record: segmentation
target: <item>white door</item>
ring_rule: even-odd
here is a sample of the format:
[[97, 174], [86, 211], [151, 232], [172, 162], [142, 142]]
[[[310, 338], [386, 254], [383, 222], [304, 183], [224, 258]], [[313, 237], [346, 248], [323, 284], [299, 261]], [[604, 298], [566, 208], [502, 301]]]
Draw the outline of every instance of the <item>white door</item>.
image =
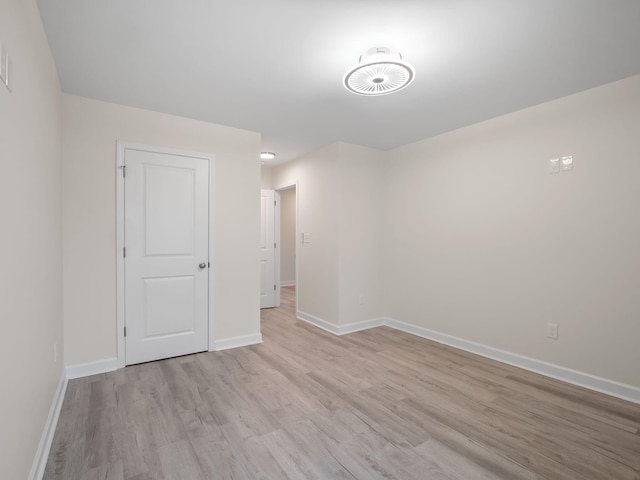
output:
[[208, 350], [208, 288], [209, 182], [209, 163], [207, 159], [177, 154], [126, 148], [125, 153], [124, 203], [125, 249], [124, 273], [125, 281], [125, 354], [127, 365]]
[[276, 306], [276, 291], [278, 287], [275, 276], [276, 272], [275, 265], [275, 191], [261, 188], [261, 216], [260, 239], [260, 275], [261, 280], [260, 289], [260, 304], [261, 308], [268, 308]]

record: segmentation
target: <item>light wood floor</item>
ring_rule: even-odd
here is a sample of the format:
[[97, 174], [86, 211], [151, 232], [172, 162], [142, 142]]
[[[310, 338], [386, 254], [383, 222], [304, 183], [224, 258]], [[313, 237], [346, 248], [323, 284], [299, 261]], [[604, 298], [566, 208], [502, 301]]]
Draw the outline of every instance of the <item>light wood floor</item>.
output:
[[205, 353], [134, 366], [114, 372], [70, 381], [46, 470], [45, 480], [190, 479], [509, 479], [640, 479], [640, 405], [624, 402], [456, 350], [384, 327], [338, 337], [294, 319], [293, 288], [283, 288], [283, 307], [262, 312], [264, 344], [214, 353]]

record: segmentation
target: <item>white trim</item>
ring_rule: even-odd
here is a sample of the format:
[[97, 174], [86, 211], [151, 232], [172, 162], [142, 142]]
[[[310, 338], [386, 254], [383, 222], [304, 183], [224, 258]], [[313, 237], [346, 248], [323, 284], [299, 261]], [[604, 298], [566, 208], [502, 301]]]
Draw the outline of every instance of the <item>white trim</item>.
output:
[[296, 281], [294, 280], [290, 280], [292, 281], [281, 281], [280, 284], [281, 287], [295, 286], [296, 285]]
[[294, 254], [294, 273], [296, 285], [295, 292], [295, 309], [298, 310], [299, 306], [300, 291], [301, 289], [302, 283], [300, 275], [299, 261], [300, 255], [300, 248], [299, 243], [301, 231], [300, 224], [300, 189], [299, 180], [294, 181], [295, 191], [295, 232], [296, 236]]
[[208, 275], [209, 287], [208, 310], [209, 317], [208, 334], [208, 344], [210, 352], [215, 342], [215, 274], [216, 270], [215, 241], [215, 179], [216, 167], [215, 155], [210, 155], [209, 168], [210, 175], [209, 184], [209, 262]]
[[31, 480], [41, 480], [44, 474], [45, 469], [59, 417], [67, 387], [68, 381], [65, 370], [63, 369], [60, 380], [53, 398], [49, 412], [37, 450], [34, 459], [28, 479]]
[[125, 265], [122, 253], [125, 243], [124, 215], [125, 211], [124, 188], [124, 180], [121, 170], [125, 157], [125, 150], [140, 150], [167, 154], [205, 159], [209, 162], [209, 251], [209, 260], [210, 268], [208, 268], [209, 284], [208, 315], [208, 350], [213, 350], [212, 346], [215, 342], [214, 333], [215, 310], [214, 306], [215, 298], [215, 274], [215, 246], [214, 219], [215, 207], [214, 203], [215, 195], [215, 155], [209, 154], [122, 141], [118, 140], [116, 144], [116, 288], [117, 368], [124, 368], [126, 364], [124, 329], [125, 325]]
[[356, 332], [385, 325], [385, 318], [374, 318], [376, 319], [371, 319], [338, 326], [338, 335], [342, 335]]
[[275, 246], [274, 253], [274, 276], [276, 288], [274, 302], [274, 307], [279, 307], [281, 304], [281, 246], [281, 198], [280, 193], [276, 190], [274, 190], [274, 200], [275, 204], [274, 209], [274, 242]]
[[527, 357], [449, 335], [391, 319], [385, 319], [386, 326], [469, 352], [565, 382], [636, 403], [640, 403], [640, 388], [630, 385], [624, 384], [575, 370]]
[[356, 332], [385, 325], [386, 319], [382, 318], [371, 319], [344, 325], [337, 325], [301, 311], [297, 311], [297, 318], [320, 328], [338, 336]]
[[116, 169], [116, 324], [117, 352], [118, 368], [124, 368], [126, 359], [125, 354], [125, 339], [124, 335], [125, 317], [125, 280], [124, 259], [122, 255], [125, 241], [125, 236], [124, 227], [125, 223], [124, 180], [121, 169], [124, 164], [124, 152], [128, 144], [117, 140]]
[[338, 326], [332, 323], [319, 318], [301, 311], [297, 311], [296, 315], [298, 319], [304, 321], [322, 329], [336, 335], [339, 335]]
[[109, 372], [119, 369], [119, 359], [115, 357], [109, 358], [92, 362], [67, 366], [65, 370], [67, 379], [74, 379]]
[[213, 347], [212, 351], [217, 351], [259, 344], [263, 342], [261, 333], [258, 334], [246, 335], [215, 341]]
[[389, 318], [379, 318], [343, 325], [337, 325], [304, 312], [298, 311], [297, 318], [338, 336], [380, 326], [385, 326], [491, 359], [568, 383], [636, 403], [640, 404], [640, 388], [630, 385], [617, 382], [568, 368], [524, 356], [449, 335]]

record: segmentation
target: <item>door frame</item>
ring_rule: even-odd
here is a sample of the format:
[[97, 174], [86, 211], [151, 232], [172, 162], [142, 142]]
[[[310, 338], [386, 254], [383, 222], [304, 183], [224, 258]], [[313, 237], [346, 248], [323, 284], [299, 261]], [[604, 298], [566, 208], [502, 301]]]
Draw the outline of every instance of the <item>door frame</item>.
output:
[[125, 323], [125, 262], [123, 256], [123, 250], [125, 246], [125, 197], [123, 168], [126, 150], [138, 150], [203, 159], [208, 161], [209, 165], [209, 227], [208, 231], [209, 239], [208, 243], [210, 268], [207, 268], [208, 282], [208, 351], [213, 351], [215, 343], [214, 328], [215, 318], [215, 279], [214, 204], [215, 155], [137, 143], [118, 141], [116, 143], [116, 261], [116, 319], [117, 359], [118, 368], [124, 368], [126, 364], [126, 352], [124, 331]]
[[277, 296], [278, 306], [280, 303], [280, 242], [281, 216], [280, 209], [281, 207], [280, 192], [284, 190], [295, 189], [295, 233], [296, 237], [295, 244], [295, 258], [294, 267], [295, 283], [296, 287], [295, 292], [295, 311], [297, 316], [299, 301], [300, 282], [299, 271], [299, 241], [300, 237], [299, 214], [299, 200], [300, 196], [299, 181], [297, 180], [290, 182], [286, 182], [273, 188], [278, 198], [276, 210], [276, 216], [277, 220], [275, 233], [277, 237], [277, 258], [276, 262], [278, 286], [277, 291]]
[[281, 199], [279, 191], [274, 189], [274, 198], [275, 202], [274, 215], [274, 241], [276, 246], [274, 250], [274, 280], [276, 287], [275, 297], [274, 302], [276, 307], [280, 307], [281, 303], [281, 292], [280, 288], [281, 278], [281, 267], [280, 263], [281, 259], [281, 245], [280, 224], [281, 218], [280, 214], [281, 208]]

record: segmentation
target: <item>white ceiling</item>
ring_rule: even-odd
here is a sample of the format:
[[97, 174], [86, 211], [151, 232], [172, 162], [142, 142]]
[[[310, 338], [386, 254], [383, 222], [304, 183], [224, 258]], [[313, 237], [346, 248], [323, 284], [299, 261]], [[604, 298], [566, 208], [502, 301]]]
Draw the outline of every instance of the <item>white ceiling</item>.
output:
[[[589, 88], [640, 73], [640, 0], [142, 0], [37, 0], [65, 93], [69, 93], [261, 132], [263, 136], [263, 149], [278, 153], [277, 161], [288, 161], [333, 142], [344, 141], [381, 149], [388, 149]], [[375, 45], [396, 48], [416, 69], [416, 80], [403, 91], [380, 97], [353, 96], [341, 85], [344, 72], [367, 50]]]

